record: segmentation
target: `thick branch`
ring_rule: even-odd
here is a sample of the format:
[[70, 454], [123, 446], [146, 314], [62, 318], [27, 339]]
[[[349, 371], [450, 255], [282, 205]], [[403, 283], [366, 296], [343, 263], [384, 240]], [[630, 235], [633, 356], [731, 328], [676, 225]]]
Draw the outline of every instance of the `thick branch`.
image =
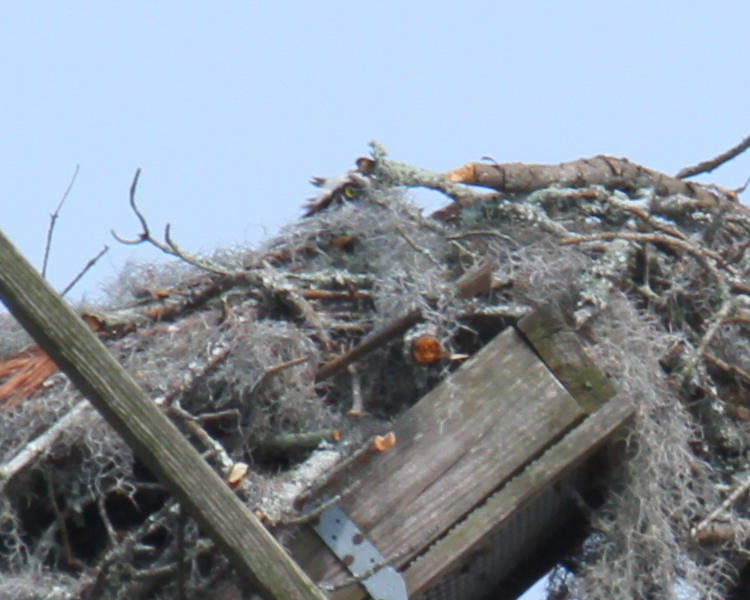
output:
[[372, 142], [373, 159], [358, 159], [359, 170], [380, 182], [392, 186], [423, 187], [441, 192], [455, 201], [465, 201], [476, 198], [477, 194], [469, 188], [457, 184], [441, 173], [395, 161], [387, 158], [385, 149], [376, 142]]
[[711, 190], [699, 184], [681, 180], [631, 162], [626, 159], [600, 155], [589, 159], [584, 159], [553, 165], [548, 165], [517, 163], [470, 163], [447, 174], [447, 178], [452, 182], [478, 185], [513, 194], [521, 194], [552, 186], [565, 187], [584, 187], [592, 185], [601, 185], [608, 189], [616, 189], [632, 192], [640, 188], [653, 188], [659, 196], [682, 194], [698, 199], [707, 207], [715, 207], [719, 202], [719, 192]]

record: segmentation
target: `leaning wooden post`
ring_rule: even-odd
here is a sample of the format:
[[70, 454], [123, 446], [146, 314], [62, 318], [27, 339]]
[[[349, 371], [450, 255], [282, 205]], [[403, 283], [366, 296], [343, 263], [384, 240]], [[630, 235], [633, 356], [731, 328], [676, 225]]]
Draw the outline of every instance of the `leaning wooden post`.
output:
[[324, 600], [325, 596], [286, 553], [259, 521], [185, 439], [75, 313], [38, 274], [0, 231], [0, 297], [18, 321], [124, 439], [143, 462], [162, 480], [241, 573], [253, 581], [270, 598]]

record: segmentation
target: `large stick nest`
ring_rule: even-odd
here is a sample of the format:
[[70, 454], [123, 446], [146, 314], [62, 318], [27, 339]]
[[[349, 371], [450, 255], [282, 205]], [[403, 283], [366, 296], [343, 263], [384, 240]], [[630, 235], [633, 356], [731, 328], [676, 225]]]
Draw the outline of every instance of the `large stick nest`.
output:
[[[248, 503], [277, 531], [305, 516], [294, 509], [294, 500], [324, 471], [372, 435], [385, 432], [395, 418], [493, 336], [542, 303], [555, 302], [618, 389], [619, 400], [635, 404], [637, 414], [606, 502], [590, 515], [592, 532], [579, 554], [553, 577], [554, 597], [670, 598], [685, 592], [703, 598], [724, 598], [745, 562], [748, 423], [750, 419], [749, 284], [750, 215], [731, 192], [671, 178], [620, 159], [602, 157], [555, 166], [473, 163], [444, 175], [393, 162], [375, 145], [373, 155], [339, 178], [315, 180], [321, 190], [302, 219], [255, 251], [228, 249], [203, 258], [187, 257], [169, 237], [160, 247], [188, 259], [170, 265], [128, 266], [110, 291], [108, 304], [80, 307], [81, 314], [135, 378]], [[178, 585], [192, 598], [204, 597], [207, 589], [231, 599], [247, 590], [209, 540], [187, 521], [164, 489], [61, 374], [10, 319], [5, 319], [0, 350], [1, 403], [0, 598], [173, 598]], [[427, 218], [408, 200], [409, 187], [438, 189], [452, 200], [444, 209]]]

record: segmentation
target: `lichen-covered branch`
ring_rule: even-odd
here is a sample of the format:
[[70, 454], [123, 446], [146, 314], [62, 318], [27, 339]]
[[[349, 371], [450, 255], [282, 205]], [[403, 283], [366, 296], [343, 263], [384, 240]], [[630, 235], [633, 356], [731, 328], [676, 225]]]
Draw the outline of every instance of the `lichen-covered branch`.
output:
[[556, 165], [513, 163], [470, 163], [447, 174], [448, 179], [453, 182], [477, 185], [510, 194], [523, 194], [549, 187], [571, 187], [582, 188], [598, 184], [609, 190], [621, 190], [632, 194], [641, 188], [652, 188], [660, 197], [681, 194], [694, 198], [708, 208], [731, 199], [717, 190], [712, 190], [702, 185], [684, 181], [653, 170], [621, 158], [601, 155], [589, 159], [581, 159]]

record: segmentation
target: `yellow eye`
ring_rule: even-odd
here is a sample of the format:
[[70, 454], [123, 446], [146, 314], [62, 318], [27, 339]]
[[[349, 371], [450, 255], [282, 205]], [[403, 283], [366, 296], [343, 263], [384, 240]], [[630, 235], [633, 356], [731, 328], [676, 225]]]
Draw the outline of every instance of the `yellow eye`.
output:
[[351, 199], [353, 199], [357, 197], [358, 193], [357, 189], [353, 186], [351, 185], [346, 185], [343, 189], [343, 194], [346, 198]]

